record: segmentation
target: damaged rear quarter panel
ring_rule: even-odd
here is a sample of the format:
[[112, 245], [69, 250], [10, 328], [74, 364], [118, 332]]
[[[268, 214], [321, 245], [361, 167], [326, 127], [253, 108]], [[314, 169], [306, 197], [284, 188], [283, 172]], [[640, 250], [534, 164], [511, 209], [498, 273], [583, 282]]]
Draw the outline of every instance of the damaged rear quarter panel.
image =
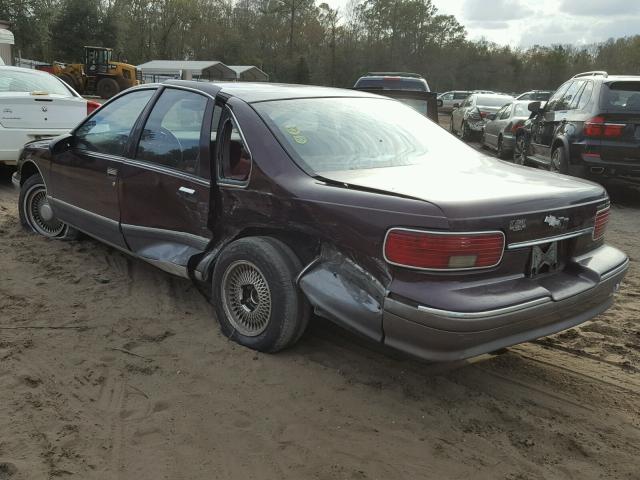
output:
[[448, 221], [437, 206], [421, 200], [327, 183], [307, 175], [293, 161], [249, 105], [231, 99], [229, 104], [241, 124], [253, 158], [253, 168], [250, 183], [246, 188], [220, 187], [214, 194], [210, 226], [217, 240], [218, 248], [236, 238], [250, 234], [267, 234], [279, 237], [299, 253], [304, 264], [314, 261], [313, 265], [305, 271], [299, 280], [300, 286], [317, 312], [341, 324], [378, 340], [382, 337], [382, 306], [391, 278], [391, 272], [382, 255], [384, 237], [388, 229], [395, 226], [441, 229], [448, 229]]

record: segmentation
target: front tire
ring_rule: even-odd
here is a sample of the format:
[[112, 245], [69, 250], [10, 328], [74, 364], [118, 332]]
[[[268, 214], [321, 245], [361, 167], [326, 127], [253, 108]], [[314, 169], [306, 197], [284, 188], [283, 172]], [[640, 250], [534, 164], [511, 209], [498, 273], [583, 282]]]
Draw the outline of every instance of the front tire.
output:
[[250, 237], [237, 240], [223, 250], [215, 266], [212, 279], [212, 301], [223, 334], [241, 345], [263, 352], [277, 352], [294, 344], [302, 335], [308, 324], [310, 315], [310, 307], [304, 295], [296, 286], [296, 277], [302, 269], [302, 264], [292, 250], [281, 241], [268, 237]]
[[21, 187], [19, 198], [19, 215], [20, 221], [24, 228], [32, 232], [39, 234], [48, 238], [52, 238], [70, 240], [77, 239], [78, 231], [56, 218], [48, 200], [46, 185], [40, 175], [36, 174], [27, 178]]

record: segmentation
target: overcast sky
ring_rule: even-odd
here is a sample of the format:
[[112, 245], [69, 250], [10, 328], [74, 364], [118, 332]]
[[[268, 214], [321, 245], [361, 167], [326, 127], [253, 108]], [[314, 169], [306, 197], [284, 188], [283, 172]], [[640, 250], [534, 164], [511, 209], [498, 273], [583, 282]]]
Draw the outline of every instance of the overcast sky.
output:
[[[535, 44], [546, 45], [560, 43], [587, 44], [628, 35], [640, 34], [640, 0], [431, 0], [441, 13], [453, 14], [465, 27], [471, 39], [485, 38], [496, 43], [527, 47]], [[348, 0], [323, 0], [335, 7], [342, 7]]]

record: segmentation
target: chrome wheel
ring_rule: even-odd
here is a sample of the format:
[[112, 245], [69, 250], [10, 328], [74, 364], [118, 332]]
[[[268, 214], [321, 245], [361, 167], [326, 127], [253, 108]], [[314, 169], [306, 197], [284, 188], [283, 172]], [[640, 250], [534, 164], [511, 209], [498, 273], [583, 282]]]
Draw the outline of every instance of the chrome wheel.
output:
[[240, 334], [251, 337], [257, 336], [264, 332], [269, 323], [272, 308], [271, 301], [271, 293], [265, 277], [255, 264], [241, 260], [230, 263], [225, 272], [221, 284], [221, 294], [224, 310], [229, 321]]
[[554, 151], [552, 155], [550, 164], [548, 169], [552, 172], [561, 173], [561, 167], [560, 150], [559, 148]]
[[47, 198], [46, 187], [42, 184], [36, 184], [29, 188], [25, 195], [24, 210], [25, 217], [32, 229], [43, 236], [52, 237], [56, 237], [60, 235], [64, 232], [66, 225], [61, 221], [56, 218]]

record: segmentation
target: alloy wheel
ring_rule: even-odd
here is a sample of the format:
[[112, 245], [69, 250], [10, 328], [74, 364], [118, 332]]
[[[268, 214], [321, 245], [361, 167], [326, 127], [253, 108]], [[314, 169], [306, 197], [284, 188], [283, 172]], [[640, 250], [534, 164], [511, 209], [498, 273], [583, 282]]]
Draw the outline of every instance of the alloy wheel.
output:
[[232, 263], [227, 267], [221, 283], [223, 306], [228, 319], [232, 325], [240, 334], [250, 337], [258, 336], [266, 330], [271, 316], [272, 305], [271, 292], [265, 277], [256, 265], [248, 261], [240, 260]]
[[552, 172], [559, 173], [561, 172], [560, 157], [560, 149], [556, 149], [553, 153], [551, 159], [551, 161], [549, 165], [549, 170]]

